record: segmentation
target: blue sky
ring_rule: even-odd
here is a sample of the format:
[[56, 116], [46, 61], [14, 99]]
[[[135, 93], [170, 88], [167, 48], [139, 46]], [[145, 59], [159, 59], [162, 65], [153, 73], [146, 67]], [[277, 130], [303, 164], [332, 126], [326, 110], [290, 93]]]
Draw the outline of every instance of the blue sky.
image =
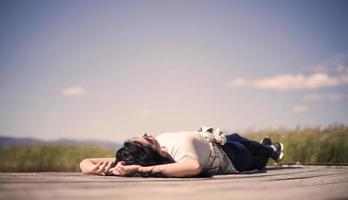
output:
[[298, 126], [325, 126], [331, 123], [348, 123], [348, 92], [348, 26], [347, 1], [164, 1], [93, 1], [89, 0], [73, 1], [33, 1], [1, 0], [0, 5], [0, 135], [39, 137], [43, 139], [70, 138], [79, 139], [96, 139], [118, 141], [145, 132], [156, 134], [167, 131], [193, 130], [201, 125], [217, 127], [230, 131], [284, 127], [291, 128]]

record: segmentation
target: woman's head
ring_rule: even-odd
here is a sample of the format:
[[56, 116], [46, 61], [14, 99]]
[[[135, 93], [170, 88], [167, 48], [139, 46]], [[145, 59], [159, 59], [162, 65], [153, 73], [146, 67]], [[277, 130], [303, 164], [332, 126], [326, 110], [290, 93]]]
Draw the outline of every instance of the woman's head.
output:
[[[171, 158], [162, 156], [159, 152], [156, 151], [150, 146], [145, 145], [137, 141], [126, 141], [123, 147], [119, 149], [116, 153], [116, 160], [115, 164], [121, 161], [125, 161], [125, 165], [135, 165], [148, 166], [164, 164], [172, 163], [174, 162]], [[140, 173], [133, 173], [135, 174], [130, 174], [130, 176], [138, 176], [147, 177], [151, 176], [156, 177], [162, 177], [163, 175], [159, 173], [160, 174]]]
[[140, 136], [136, 137], [134, 137], [128, 140], [129, 141], [135, 141], [140, 143], [146, 146], [150, 147], [154, 150], [160, 153], [161, 155], [161, 147], [159, 143], [154, 136], [153, 136], [149, 134], [145, 133]]
[[[164, 164], [172, 163], [175, 161], [169, 156], [163, 156], [161, 153], [161, 148], [157, 140], [151, 135], [144, 134], [140, 137], [136, 137], [126, 141], [123, 146], [123, 147], [119, 149], [116, 153], [116, 162], [115, 164], [121, 161], [125, 161], [125, 165], [133, 165], [150, 166]], [[151, 176], [148, 174], [133, 174], [133, 176]]]
[[125, 162], [125, 165], [134, 165], [149, 166], [163, 164], [171, 163], [174, 161], [170, 158], [162, 156], [159, 152], [156, 151], [150, 146], [145, 145], [137, 141], [126, 141], [123, 147], [119, 149], [116, 153], [116, 163], [123, 161]]

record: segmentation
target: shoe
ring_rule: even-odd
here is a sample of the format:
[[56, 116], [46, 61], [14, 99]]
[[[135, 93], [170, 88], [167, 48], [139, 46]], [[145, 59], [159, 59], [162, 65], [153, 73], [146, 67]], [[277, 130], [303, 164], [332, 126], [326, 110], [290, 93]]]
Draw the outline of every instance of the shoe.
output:
[[264, 145], [272, 145], [272, 142], [270, 138], [266, 136], [266, 137], [261, 140], [260, 143]]
[[271, 157], [275, 162], [279, 162], [283, 159], [284, 155], [283, 151], [284, 149], [284, 145], [281, 143], [276, 143], [272, 145], [271, 145], [273, 149], [274, 149], [276, 150], [272, 153]]

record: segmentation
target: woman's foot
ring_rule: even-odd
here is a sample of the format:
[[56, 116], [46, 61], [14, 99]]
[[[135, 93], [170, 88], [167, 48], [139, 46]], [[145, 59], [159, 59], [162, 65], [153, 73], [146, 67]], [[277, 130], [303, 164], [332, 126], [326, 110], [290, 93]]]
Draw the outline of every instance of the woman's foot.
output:
[[267, 136], [261, 140], [260, 143], [264, 145], [272, 145], [272, 143], [271, 139]]
[[279, 162], [283, 159], [284, 155], [283, 151], [284, 149], [284, 145], [281, 143], [276, 143], [270, 146], [272, 147], [274, 151], [271, 156], [271, 157], [275, 162]]

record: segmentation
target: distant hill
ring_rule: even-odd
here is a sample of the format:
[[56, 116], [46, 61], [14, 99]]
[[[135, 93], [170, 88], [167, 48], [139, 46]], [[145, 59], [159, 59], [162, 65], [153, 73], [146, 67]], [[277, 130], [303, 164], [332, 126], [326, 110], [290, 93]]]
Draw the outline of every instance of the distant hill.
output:
[[20, 138], [5, 136], [0, 136], [0, 147], [7, 147], [13, 145], [20, 144], [24, 144], [43, 143], [62, 144], [67, 144], [86, 145], [95, 145], [116, 149], [120, 148], [122, 145], [118, 143], [115, 143], [106, 141], [86, 140], [76, 140], [66, 139], [62, 139], [51, 141], [45, 141], [33, 138]]
[[43, 141], [37, 139], [29, 138], [17, 138], [4, 136], [0, 136], [0, 146], [5, 146], [19, 144], [27, 144], [38, 143], [42, 143]]

